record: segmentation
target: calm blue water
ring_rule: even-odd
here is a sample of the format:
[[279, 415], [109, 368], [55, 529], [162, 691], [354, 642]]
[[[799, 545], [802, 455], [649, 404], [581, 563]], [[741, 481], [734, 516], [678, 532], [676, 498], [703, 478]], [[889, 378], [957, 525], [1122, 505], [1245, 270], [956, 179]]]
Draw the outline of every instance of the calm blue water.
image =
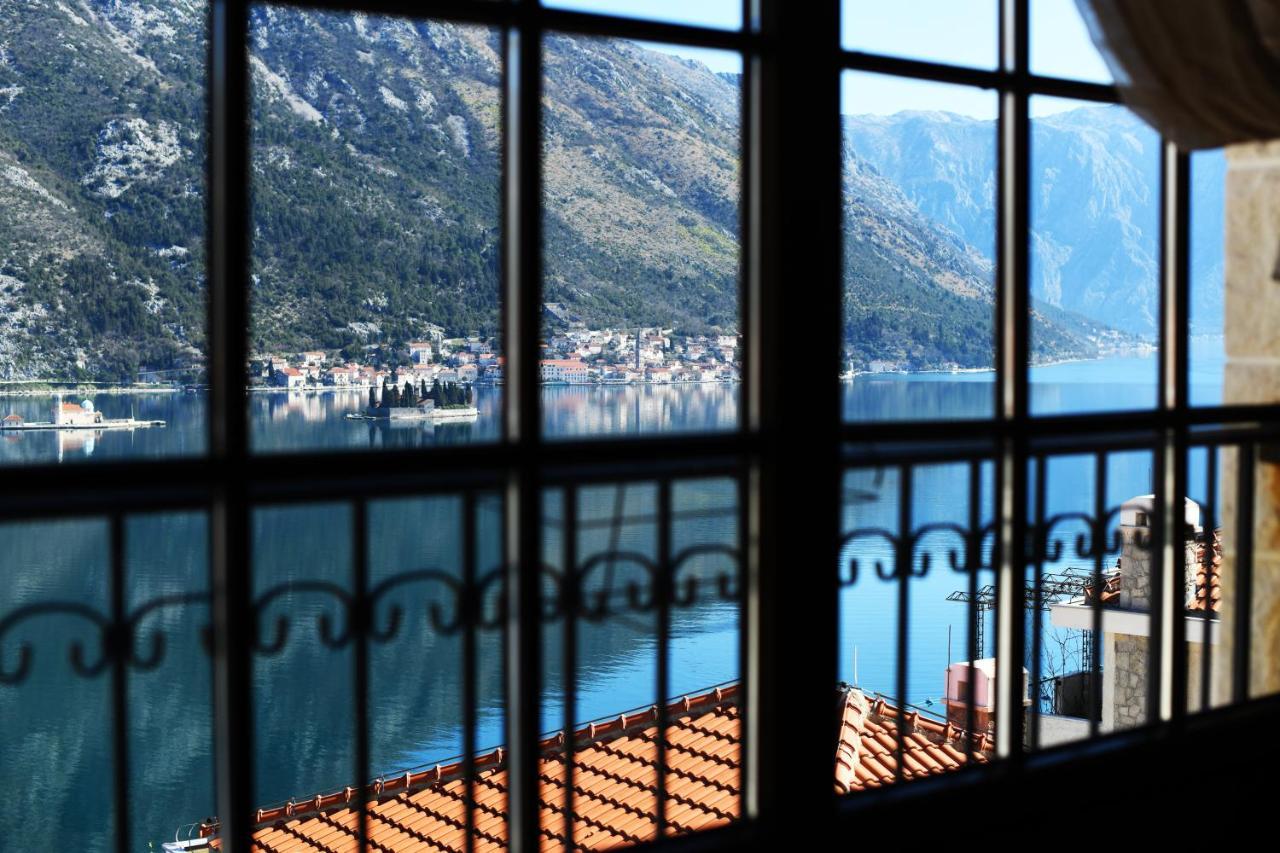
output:
[[[358, 775], [351, 758], [353, 663], [350, 648], [327, 648], [321, 618], [339, 635], [344, 617], [334, 591], [351, 590], [351, 511], [338, 504], [259, 510], [254, 519], [255, 582], [259, 596], [274, 596], [263, 617], [264, 635], [270, 640], [277, 616], [290, 616], [282, 649], [256, 658], [257, 801], [266, 804], [343, 786]], [[131, 518], [127, 531], [128, 607], [174, 598], [138, 621], [138, 655], [149, 654], [156, 636], [164, 635], [163, 657], [156, 669], [129, 674], [132, 822], [137, 850], [213, 812], [209, 668], [199, 634], [208, 617], [204, 604], [176, 602], [207, 589], [207, 523], [199, 513]], [[55, 614], [24, 621], [0, 639], [0, 672], [14, 671], [23, 642], [31, 646], [31, 677], [18, 687], [0, 685], [1, 772], [0, 849], [45, 849], [54, 825], [64, 848], [93, 851], [111, 848], [110, 679], [74, 677], [67, 654], [79, 642], [89, 664], [98, 648], [93, 626], [81, 615]], [[394, 637], [371, 645], [371, 748], [374, 771], [391, 771], [459, 754], [461, 640], [431, 628], [431, 613], [446, 624], [453, 610], [447, 583], [460, 574], [461, 501], [442, 497], [379, 501], [369, 507], [370, 583], [375, 586], [411, 569], [435, 570], [439, 577], [395, 585], [377, 606], [379, 625], [389, 624], [396, 605], [402, 614]], [[0, 619], [31, 603], [58, 599], [105, 613], [109, 602], [106, 524], [98, 519], [0, 525], [0, 552], [7, 557], [0, 592]], [[490, 440], [498, 436], [498, 389], [480, 389], [476, 424], [389, 428], [335, 417], [362, 404], [361, 394], [254, 394], [251, 435], [256, 449], [391, 447]], [[547, 431], [558, 435], [731, 428], [738, 417], [735, 385], [653, 388], [547, 388]], [[94, 402], [110, 416], [161, 417], [170, 426], [131, 433], [10, 435], [0, 438], [0, 459], [9, 463], [60, 458], [66, 461], [201, 452], [205, 399], [199, 395], [102, 396]], [[603, 621], [578, 624], [576, 720], [585, 720], [652, 703], [654, 697], [655, 627], [652, 614], [623, 613]], [[873, 691], [895, 692], [896, 584], [877, 579], [873, 563], [889, 558], [889, 546], [864, 536], [846, 546], [841, 564], [860, 561], [859, 580], [841, 592], [840, 676]], [[965, 659], [965, 610], [945, 597], [968, 582], [948, 565], [948, 533], [923, 539], [916, 559], [929, 554], [928, 572], [910, 582], [908, 701], [936, 701], [947, 661]], [[704, 553], [680, 569], [699, 581], [700, 603], [672, 613], [672, 694], [692, 692], [738, 676], [737, 606], [717, 599], [714, 582], [734, 569], [726, 557]], [[862, 377], [846, 386], [846, 410], [851, 417], [976, 417], [991, 411], [990, 374]], [[1121, 359], [1036, 368], [1032, 392], [1037, 412], [1139, 407], [1154, 400], [1154, 359]], [[578, 495], [580, 561], [607, 550], [652, 557], [656, 549], [652, 485], [584, 488]], [[675, 549], [735, 542], [737, 496], [731, 481], [682, 482], [673, 491]], [[912, 524], [967, 521], [968, 470], [961, 465], [918, 468], [913, 478]], [[846, 475], [845, 530], [897, 527], [899, 484], [894, 470], [857, 470]], [[478, 744], [502, 742], [502, 651], [497, 631], [478, 637]], [[1050, 463], [1047, 484], [1050, 513], [1092, 506], [1093, 460], [1066, 458]], [[1149, 490], [1151, 459], [1143, 452], [1111, 457], [1106, 497], [1109, 505]], [[546, 624], [545, 729], [561, 724], [563, 624], [555, 619]], [[645, 574], [636, 561], [599, 562], [587, 583], [589, 594], [610, 592], [615, 603]], [[477, 521], [481, 575], [497, 565], [501, 502], [495, 494], [480, 500]], [[546, 563], [562, 563], [563, 494], [548, 493], [544, 510]], [[1219, 393], [1220, 365], [1204, 364], [1192, 379], [1201, 403]], [[8, 408], [41, 420], [49, 401], [21, 397]], [[991, 472], [984, 468], [980, 516], [991, 515]], [[1204, 494], [1203, 463], [1192, 459], [1192, 497]], [[1082, 564], [1068, 553], [1057, 567]], [[620, 506], [625, 523], [609, 523]]]

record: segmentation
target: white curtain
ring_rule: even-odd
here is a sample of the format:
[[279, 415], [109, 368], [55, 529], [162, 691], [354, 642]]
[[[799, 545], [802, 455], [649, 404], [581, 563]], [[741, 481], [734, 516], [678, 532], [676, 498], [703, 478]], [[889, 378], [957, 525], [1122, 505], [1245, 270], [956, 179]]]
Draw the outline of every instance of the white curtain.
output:
[[1077, 0], [1078, 6], [1121, 91], [1123, 102], [1183, 149], [1211, 148], [1251, 140], [1280, 138], [1280, 0]]

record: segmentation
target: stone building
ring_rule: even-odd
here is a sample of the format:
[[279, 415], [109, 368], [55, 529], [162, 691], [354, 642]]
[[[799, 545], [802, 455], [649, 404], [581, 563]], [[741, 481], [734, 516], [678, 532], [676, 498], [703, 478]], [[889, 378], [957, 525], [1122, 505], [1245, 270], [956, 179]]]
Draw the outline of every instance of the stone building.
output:
[[[1087, 589], [1083, 598], [1050, 606], [1053, 626], [1092, 632], [1099, 598], [1102, 610], [1101, 671], [1102, 683], [1100, 731], [1106, 732], [1139, 726], [1147, 722], [1152, 630], [1152, 572], [1157, 556], [1150, 550], [1152, 517], [1155, 510], [1153, 495], [1140, 495], [1125, 502], [1121, 508], [1119, 529], [1120, 554], [1115, 567], [1105, 573], [1101, 590]], [[1203, 531], [1199, 505], [1187, 498], [1183, 542], [1186, 570], [1182, 599], [1186, 604], [1188, 710], [1200, 708], [1202, 660], [1205, 646], [1218, 642], [1221, 628], [1216, 617], [1221, 544], [1218, 532]], [[1213, 548], [1207, 562], [1204, 549]]]

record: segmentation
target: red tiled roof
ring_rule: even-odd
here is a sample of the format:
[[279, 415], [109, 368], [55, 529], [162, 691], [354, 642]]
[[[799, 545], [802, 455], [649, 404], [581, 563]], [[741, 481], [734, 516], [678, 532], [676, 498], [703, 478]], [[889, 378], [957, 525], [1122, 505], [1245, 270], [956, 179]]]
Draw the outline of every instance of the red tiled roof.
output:
[[[1221, 530], [1214, 530], [1212, 540], [1212, 552], [1208, 577], [1206, 582], [1205, 559], [1206, 540], [1202, 538], [1197, 541], [1195, 547], [1195, 565], [1185, 567], [1188, 573], [1194, 572], [1195, 580], [1195, 595], [1186, 604], [1187, 610], [1202, 612], [1206, 610], [1206, 601], [1210, 602], [1210, 609], [1216, 613], [1220, 610], [1222, 592], [1220, 584], [1222, 553]], [[1105, 577], [1101, 599], [1103, 606], [1118, 604], [1120, 593], [1122, 571], [1115, 571]], [[1085, 601], [1090, 604], [1095, 598], [1093, 585], [1084, 586]]]
[[[835, 772], [835, 789], [838, 794], [880, 787], [895, 782], [897, 775], [898, 725], [905, 725], [902, 778], [908, 780], [939, 774], [960, 768], [967, 761], [963, 731], [950, 723], [931, 719], [916, 711], [904, 712], [881, 698], [870, 700], [857, 688], [844, 688], [841, 692], [841, 715], [837, 746]], [[974, 735], [972, 739], [973, 761], [986, 762], [994, 745], [988, 735]]]
[[1222, 555], [1221, 530], [1215, 530], [1212, 538], [1209, 571], [1206, 580], [1206, 544], [1203, 539], [1197, 543], [1195, 574], [1195, 597], [1187, 605], [1189, 610], [1205, 612], [1206, 607], [1216, 613], [1220, 611], [1222, 591], [1220, 583]]
[[[591, 724], [575, 732], [573, 783], [574, 849], [599, 850], [656, 838], [657, 707]], [[730, 684], [668, 705], [666, 812], [669, 833], [675, 835], [725, 825], [740, 816], [741, 733], [738, 686]], [[384, 778], [370, 786], [367, 827], [371, 849], [385, 853], [408, 851], [463, 851], [466, 831], [464, 767], [460, 762]], [[841, 688], [842, 716], [835, 760], [835, 790], [846, 793], [894, 782], [897, 722], [902, 713], [883, 699], [869, 701], [858, 689]], [[351, 805], [357, 792], [350, 788], [257, 812], [252, 849], [259, 853], [354, 850], [358, 843], [358, 809]], [[503, 749], [476, 756], [474, 782], [474, 850], [493, 851], [506, 849], [508, 778]], [[909, 711], [903, 778], [910, 779], [956, 769], [965, 763], [962, 731]], [[542, 741], [540, 828], [545, 847], [564, 848], [566, 764], [563, 735]], [[986, 762], [991, 745], [984, 735], [973, 739], [975, 759]], [[216, 835], [217, 823], [201, 828], [204, 835]], [[221, 847], [215, 836], [209, 846]]]
[[[1117, 571], [1103, 577], [1103, 589], [1101, 599], [1103, 605], [1110, 605], [1120, 597], [1121, 574]], [[1085, 601], [1091, 603], [1095, 598], [1095, 589], [1093, 585], [1084, 586]]]

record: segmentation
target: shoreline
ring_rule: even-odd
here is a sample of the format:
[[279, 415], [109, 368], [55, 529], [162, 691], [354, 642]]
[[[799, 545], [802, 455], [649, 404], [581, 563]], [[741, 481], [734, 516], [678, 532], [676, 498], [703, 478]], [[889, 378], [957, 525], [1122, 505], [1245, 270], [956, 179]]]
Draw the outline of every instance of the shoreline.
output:
[[[910, 376], [960, 374], [996, 374], [995, 368], [963, 368], [947, 369], [941, 368], [918, 370], [903, 370], [874, 372], [868, 371], [850, 371], [841, 375], [842, 381], [847, 382], [866, 376]], [[1156, 356], [1156, 349], [1149, 352], [1139, 354], [1135, 353], [1115, 353], [1089, 358], [1066, 358], [1029, 364], [1029, 369], [1105, 361], [1114, 359], [1129, 358], [1142, 359]]]
[[[597, 388], [620, 387], [688, 387], [710, 385], [727, 385], [740, 384], [741, 380], [715, 380], [660, 382], [540, 382], [539, 387], [549, 388], [562, 387], [586, 387]], [[375, 390], [382, 386], [358, 385], [335, 386], [313, 385], [291, 388], [269, 386], [247, 386], [246, 391], [252, 393], [272, 392], [277, 393], [330, 393], [353, 392], [367, 393], [371, 389]], [[505, 383], [481, 382], [473, 383], [458, 383], [464, 387], [483, 388], [503, 388]]]
[[167, 386], [143, 387], [136, 386], [103, 388], [80, 386], [59, 387], [55, 386], [42, 387], [38, 389], [18, 389], [8, 388], [0, 384], [0, 397], [50, 397], [57, 394], [89, 397], [101, 395], [118, 396], [152, 394], [174, 394], [182, 392], [182, 388]]

